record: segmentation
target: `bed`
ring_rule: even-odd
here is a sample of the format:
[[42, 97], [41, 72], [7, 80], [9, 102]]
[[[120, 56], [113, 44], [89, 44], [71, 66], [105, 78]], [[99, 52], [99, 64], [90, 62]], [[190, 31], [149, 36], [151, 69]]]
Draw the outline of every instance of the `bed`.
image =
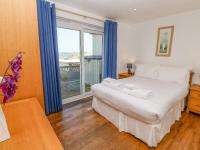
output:
[[[93, 99], [92, 106], [94, 110], [103, 116], [117, 127], [119, 131], [123, 131], [131, 134], [148, 144], [151, 147], [155, 147], [170, 130], [170, 128], [174, 123], [177, 120], [181, 117], [181, 113], [184, 109], [188, 93], [188, 89], [190, 80], [190, 67], [170, 67], [166, 66], [154, 65], [137, 64], [136, 69], [135, 76], [125, 79], [115, 80], [111, 83], [119, 86], [109, 86], [109, 84], [103, 84], [103, 83], [92, 86]], [[122, 85], [133, 85], [142, 89], [146, 89], [150, 90], [152, 94], [147, 98], [142, 98], [132, 95], [128, 94], [123, 90]]]

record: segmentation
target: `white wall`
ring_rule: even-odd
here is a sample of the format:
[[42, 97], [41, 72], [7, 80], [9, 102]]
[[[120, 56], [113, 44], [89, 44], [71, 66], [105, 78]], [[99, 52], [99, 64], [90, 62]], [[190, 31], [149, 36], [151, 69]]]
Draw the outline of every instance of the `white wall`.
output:
[[[200, 9], [195, 11], [189, 12], [175, 15], [167, 17], [157, 19], [142, 23], [139, 23], [132, 26], [132, 33], [134, 37], [132, 40], [132, 46], [133, 54], [133, 58], [136, 58], [138, 62], [149, 63], [155, 63], [172, 65], [177, 66], [189, 65], [193, 67], [196, 74], [195, 74], [194, 78], [194, 82], [200, 82], [199, 76], [200, 72]], [[158, 27], [168, 26], [173, 24], [175, 27], [173, 42], [171, 54], [171, 57], [161, 57], [155, 56], [156, 45], [157, 39], [157, 31]]]
[[118, 59], [117, 66], [117, 72], [127, 72], [126, 64], [129, 62], [134, 62], [135, 59], [134, 54], [135, 54], [133, 50], [133, 41], [135, 41], [134, 38], [134, 34], [132, 30], [133, 30], [131, 25], [125, 24], [121, 22], [119, 22], [118, 25], [118, 54], [117, 61]]

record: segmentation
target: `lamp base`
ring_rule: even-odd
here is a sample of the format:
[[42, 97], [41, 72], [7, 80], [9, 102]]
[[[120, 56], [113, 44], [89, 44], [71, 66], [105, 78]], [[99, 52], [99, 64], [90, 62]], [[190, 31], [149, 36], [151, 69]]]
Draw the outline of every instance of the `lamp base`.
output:
[[132, 74], [131, 69], [128, 69], [128, 74]]

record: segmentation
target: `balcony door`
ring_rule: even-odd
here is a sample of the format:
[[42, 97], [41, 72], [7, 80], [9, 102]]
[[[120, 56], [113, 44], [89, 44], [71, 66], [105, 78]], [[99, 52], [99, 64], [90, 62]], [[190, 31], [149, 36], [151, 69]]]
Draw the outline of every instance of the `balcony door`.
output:
[[81, 70], [80, 66], [81, 62], [80, 51], [80, 31], [78, 30], [73, 30], [65, 28], [57, 28], [58, 40], [59, 61], [60, 68], [61, 88], [62, 98], [65, 99], [71, 97], [76, 96], [81, 94]]
[[103, 45], [103, 37], [102, 33], [87, 31], [88, 32], [84, 32], [84, 81], [85, 81], [84, 85], [85, 89], [85, 92], [90, 92], [91, 88], [91, 86], [102, 81], [102, 63]]
[[94, 28], [90, 28], [77, 24], [73, 25], [67, 22], [58, 21], [58, 26], [57, 28], [58, 40], [59, 62], [60, 66], [61, 88], [63, 103], [71, 102], [91, 95], [91, 86], [102, 81], [102, 70], [103, 63], [102, 65], [103, 47], [103, 34], [102, 30], [94, 30]]

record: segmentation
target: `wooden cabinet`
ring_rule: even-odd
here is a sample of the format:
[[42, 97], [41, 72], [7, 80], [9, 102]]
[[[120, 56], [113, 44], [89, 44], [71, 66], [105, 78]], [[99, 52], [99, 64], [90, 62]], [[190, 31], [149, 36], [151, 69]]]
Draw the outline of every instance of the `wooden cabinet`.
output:
[[119, 73], [118, 76], [119, 79], [127, 78], [130, 77], [134, 75], [134, 73], [129, 74], [127, 73]]
[[191, 112], [189, 111], [194, 112], [200, 114], [200, 85], [192, 85], [190, 89], [189, 99], [188, 104], [187, 112]]
[[1, 142], [0, 143], [0, 150], [63, 150], [63, 148], [55, 133], [48, 120], [37, 100], [36, 98], [29, 98], [31, 99], [26, 99], [9, 103], [2, 105], [2, 106], [5, 116], [10, 134], [11, 138], [5, 141]]
[[[11, 60], [20, 51], [24, 52], [23, 57], [22, 70], [20, 70], [20, 78], [17, 84], [18, 87], [17, 92], [11, 101], [20, 100], [29, 97], [36, 97], [40, 104], [44, 109], [43, 87], [41, 66], [40, 53], [38, 25], [37, 8], [37, 0], [0, 0], [0, 15], [1, 13], [0, 22], [0, 76], [3, 75], [8, 65], [8, 60]], [[0, 100], [2, 100], [1, 93], [0, 94]]]

